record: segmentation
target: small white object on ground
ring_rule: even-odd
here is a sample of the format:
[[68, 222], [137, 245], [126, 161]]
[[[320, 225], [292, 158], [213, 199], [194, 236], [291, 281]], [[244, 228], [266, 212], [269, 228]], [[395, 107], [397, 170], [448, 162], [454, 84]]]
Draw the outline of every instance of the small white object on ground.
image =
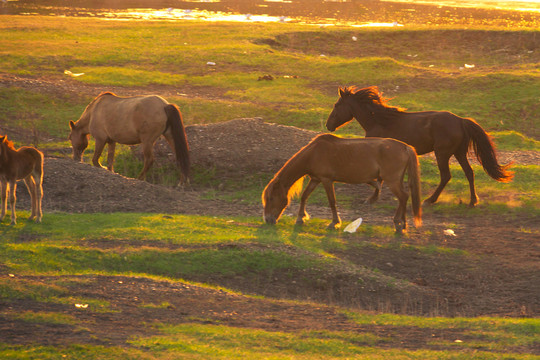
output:
[[362, 218], [358, 218], [352, 222], [346, 227], [345, 226], [344, 232], [347, 232], [352, 233], [356, 232], [359, 227], [361, 224], [363, 219]]

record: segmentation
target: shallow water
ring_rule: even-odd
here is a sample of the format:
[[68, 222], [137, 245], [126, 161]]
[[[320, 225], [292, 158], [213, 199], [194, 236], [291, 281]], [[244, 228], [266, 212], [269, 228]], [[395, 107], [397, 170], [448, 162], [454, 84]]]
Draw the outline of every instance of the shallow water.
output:
[[[407, 1], [403, 0], [247, 0], [194, 0], [190, 1], [172, 0], [50, 0], [43, 1], [35, 0], [0, 0], [0, 14], [65, 16], [128, 20], [158, 20], [181, 21], [192, 20], [250, 22], [289, 22], [319, 25], [386, 26], [396, 26], [405, 23], [422, 23], [418, 18], [435, 19], [440, 23], [451, 23], [453, 17], [460, 18], [467, 9], [480, 8], [489, 10], [502, 9], [527, 9], [523, 13], [540, 16], [540, 0], [511, 1], [481, 0], [474, 1], [434, 0]], [[447, 6], [461, 5], [458, 9]]]

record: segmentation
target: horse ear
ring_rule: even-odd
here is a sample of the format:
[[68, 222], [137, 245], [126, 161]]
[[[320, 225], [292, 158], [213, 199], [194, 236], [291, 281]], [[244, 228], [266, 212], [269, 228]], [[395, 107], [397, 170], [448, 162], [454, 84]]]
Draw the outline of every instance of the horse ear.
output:
[[338, 89], [339, 95], [340, 97], [344, 97], [345, 91], [343, 87], [339, 87], [339, 91]]
[[71, 129], [73, 130], [75, 128], [75, 124], [71, 119], [69, 123]]

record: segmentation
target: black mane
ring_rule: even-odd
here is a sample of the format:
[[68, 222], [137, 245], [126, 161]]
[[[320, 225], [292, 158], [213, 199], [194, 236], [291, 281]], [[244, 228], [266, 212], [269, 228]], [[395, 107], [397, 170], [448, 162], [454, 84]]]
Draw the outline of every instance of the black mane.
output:
[[388, 105], [388, 101], [392, 99], [383, 97], [383, 94], [379, 90], [377, 86], [372, 86], [364, 88], [359, 88], [356, 86], [348, 86], [350, 87], [340, 88], [341, 97], [346, 97], [350, 96], [358, 102], [367, 106], [369, 110], [379, 117], [383, 119], [387, 116], [403, 113], [405, 109]]

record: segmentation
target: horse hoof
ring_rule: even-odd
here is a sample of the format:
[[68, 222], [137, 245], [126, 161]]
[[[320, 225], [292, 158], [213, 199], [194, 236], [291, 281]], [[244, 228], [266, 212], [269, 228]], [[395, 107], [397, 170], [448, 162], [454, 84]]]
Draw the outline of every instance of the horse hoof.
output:
[[330, 223], [327, 227], [327, 229], [332, 230], [336, 230], [340, 228], [341, 224], [342, 223]]
[[305, 222], [301, 219], [300, 219], [296, 221], [295, 225], [300, 226], [302, 226], [304, 223]]
[[431, 199], [427, 199], [423, 202], [422, 206], [430, 206], [434, 204], [436, 202], [431, 200]]

